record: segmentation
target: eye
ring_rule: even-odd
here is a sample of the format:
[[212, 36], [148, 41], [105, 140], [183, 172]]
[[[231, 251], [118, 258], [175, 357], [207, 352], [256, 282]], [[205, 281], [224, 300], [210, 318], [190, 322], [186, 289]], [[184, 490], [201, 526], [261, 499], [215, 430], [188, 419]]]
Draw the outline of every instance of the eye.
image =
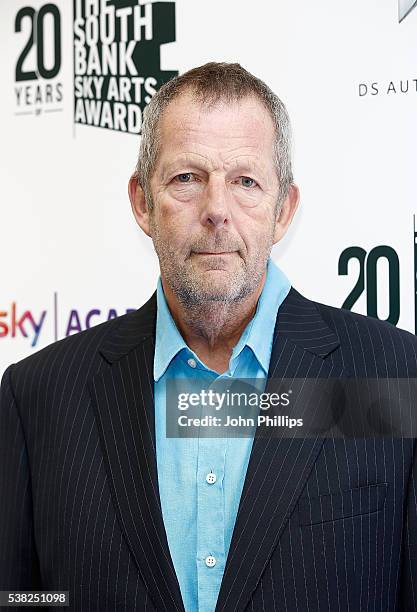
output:
[[179, 174], [174, 177], [174, 180], [180, 183], [187, 183], [191, 182], [193, 175], [193, 173], [189, 172], [185, 173], [183, 173]]
[[241, 176], [238, 180], [240, 181], [240, 183], [243, 187], [250, 188], [258, 185], [256, 181], [253, 179], [249, 177], [245, 176]]

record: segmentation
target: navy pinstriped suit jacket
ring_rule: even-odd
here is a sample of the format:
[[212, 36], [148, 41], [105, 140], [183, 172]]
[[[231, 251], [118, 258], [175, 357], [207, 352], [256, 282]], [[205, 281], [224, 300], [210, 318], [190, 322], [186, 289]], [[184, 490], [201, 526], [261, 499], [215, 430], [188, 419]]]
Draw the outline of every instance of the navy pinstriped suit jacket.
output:
[[[0, 589], [70, 590], [70, 611], [183, 611], [180, 591], [170, 556], [160, 506], [155, 455], [153, 399], [153, 365], [156, 311], [156, 293], [140, 309], [60, 341], [7, 368], [2, 381], [0, 419]], [[414, 438], [315, 439], [265, 438], [255, 437], [216, 612], [331, 611], [417, 611], [417, 458]], [[278, 313], [268, 377], [417, 377], [417, 337], [389, 324], [308, 300], [292, 288]], [[343, 503], [355, 498], [355, 504]]]

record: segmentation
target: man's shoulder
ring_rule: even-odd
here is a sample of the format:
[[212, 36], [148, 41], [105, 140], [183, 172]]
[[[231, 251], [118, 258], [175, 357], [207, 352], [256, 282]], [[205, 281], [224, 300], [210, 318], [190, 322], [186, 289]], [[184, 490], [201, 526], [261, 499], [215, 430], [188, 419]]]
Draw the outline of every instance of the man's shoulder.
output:
[[412, 333], [399, 327], [388, 321], [375, 318], [375, 317], [354, 312], [346, 308], [334, 306], [320, 302], [311, 300], [322, 316], [326, 321], [330, 325], [336, 330], [341, 330], [341, 329], [365, 331], [370, 334], [375, 334], [385, 336], [389, 336], [393, 335], [399, 338], [406, 339], [417, 344], [417, 337]]
[[417, 364], [417, 336], [385, 320], [381, 320], [374, 317], [353, 312], [347, 309], [333, 306], [320, 302], [310, 300], [318, 311], [321, 317], [332, 331], [336, 334], [340, 342], [342, 349], [363, 354], [365, 358], [377, 361], [394, 362], [404, 359], [415, 368]]
[[103, 359], [99, 356], [100, 350], [104, 347], [118, 342], [120, 337], [127, 341], [129, 337], [136, 329], [140, 329], [144, 320], [148, 321], [154, 305], [154, 295], [138, 309], [119, 316], [85, 330], [51, 343], [38, 351], [15, 362], [6, 369], [13, 371], [13, 377], [17, 382], [26, 381], [25, 387], [29, 379], [33, 385], [34, 379], [39, 379], [46, 375], [50, 378], [67, 376], [72, 377], [81, 375], [87, 372], [91, 374], [102, 365]]
[[73, 365], [76, 366], [82, 363], [86, 365], [94, 361], [100, 347], [108, 336], [120, 326], [124, 319], [130, 316], [133, 313], [128, 313], [94, 326], [90, 328], [56, 341], [29, 355], [17, 361], [10, 366], [13, 370], [14, 374], [17, 378], [25, 377], [33, 373], [40, 375], [46, 368], [49, 372], [54, 369], [62, 370], [64, 362], [67, 370]]

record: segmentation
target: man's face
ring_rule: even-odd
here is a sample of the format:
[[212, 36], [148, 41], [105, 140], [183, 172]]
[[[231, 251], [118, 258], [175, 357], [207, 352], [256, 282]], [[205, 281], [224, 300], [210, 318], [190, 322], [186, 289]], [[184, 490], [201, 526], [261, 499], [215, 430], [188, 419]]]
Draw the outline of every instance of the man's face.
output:
[[170, 102], [161, 119], [159, 156], [150, 184], [153, 207], [149, 220], [149, 228], [160, 263], [161, 276], [184, 305], [199, 304], [212, 301], [236, 302], [251, 294], [260, 285], [274, 240], [275, 210], [279, 189], [273, 155], [273, 148], [275, 133], [271, 117], [259, 101], [249, 97], [235, 103], [220, 103], [208, 109], [195, 102], [187, 92]]

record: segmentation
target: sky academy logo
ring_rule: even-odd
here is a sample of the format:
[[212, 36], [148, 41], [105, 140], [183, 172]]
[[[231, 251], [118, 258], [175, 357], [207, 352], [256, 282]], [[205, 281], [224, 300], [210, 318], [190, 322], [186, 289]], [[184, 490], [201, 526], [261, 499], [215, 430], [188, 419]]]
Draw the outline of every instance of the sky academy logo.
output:
[[38, 343], [40, 339], [45, 343], [49, 343], [90, 328], [100, 323], [117, 317], [135, 310], [137, 308], [126, 308], [121, 310], [111, 307], [93, 307], [86, 310], [75, 308], [63, 308], [59, 305], [58, 292], [54, 292], [51, 306], [40, 311], [25, 308], [22, 303], [15, 300], [8, 304], [0, 303], [0, 344], [3, 339], [27, 338], [31, 347], [39, 347]]

